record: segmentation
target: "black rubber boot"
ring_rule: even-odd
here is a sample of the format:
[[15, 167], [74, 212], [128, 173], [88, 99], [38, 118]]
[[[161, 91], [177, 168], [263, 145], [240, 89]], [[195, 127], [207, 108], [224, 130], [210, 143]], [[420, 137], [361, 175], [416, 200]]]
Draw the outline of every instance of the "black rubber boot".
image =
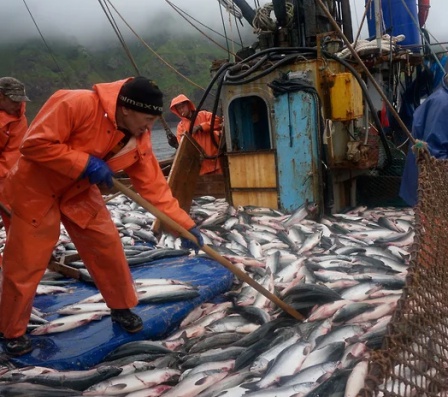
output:
[[112, 321], [117, 323], [125, 330], [130, 333], [134, 333], [138, 332], [143, 329], [143, 324], [142, 320], [139, 316], [135, 314], [129, 309], [111, 309], [111, 315]]
[[5, 350], [8, 355], [15, 356], [20, 356], [30, 352], [33, 350], [32, 345], [30, 338], [26, 335], [23, 335], [17, 338], [4, 339]]

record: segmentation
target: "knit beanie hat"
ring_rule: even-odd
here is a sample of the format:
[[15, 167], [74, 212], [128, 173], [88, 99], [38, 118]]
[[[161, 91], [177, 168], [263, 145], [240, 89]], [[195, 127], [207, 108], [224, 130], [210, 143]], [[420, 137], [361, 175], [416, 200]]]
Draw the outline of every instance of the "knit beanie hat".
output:
[[126, 82], [122, 87], [118, 95], [117, 104], [121, 105], [139, 112], [156, 115], [161, 115], [163, 111], [163, 94], [154, 82], [142, 76], [138, 76]]

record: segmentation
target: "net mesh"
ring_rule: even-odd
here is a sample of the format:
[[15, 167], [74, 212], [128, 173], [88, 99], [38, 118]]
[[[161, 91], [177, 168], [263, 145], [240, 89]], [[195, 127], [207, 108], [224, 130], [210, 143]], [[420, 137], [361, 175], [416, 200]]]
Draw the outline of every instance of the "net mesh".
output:
[[[386, 167], [382, 168], [378, 166], [371, 170], [368, 174], [362, 175], [357, 178], [357, 203], [360, 205], [365, 205], [369, 207], [385, 207], [392, 206], [397, 207], [408, 206], [399, 196], [399, 190], [406, 157], [405, 153], [390, 144], [389, 149], [391, 153], [392, 161]], [[384, 149], [380, 149], [378, 164], [385, 162]]]
[[358, 395], [364, 397], [383, 396], [387, 397], [392, 396], [448, 396], [448, 253], [447, 215], [448, 211], [448, 160], [438, 160], [430, 156], [425, 148], [418, 152], [419, 172], [419, 202], [416, 208], [415, 240], [411, 250], [411, 261], [404, 291], [388, 327], [387, 333], [384, 339], [382, 349], [372, 352], [369, 363], [369, 368], [364, 387]]

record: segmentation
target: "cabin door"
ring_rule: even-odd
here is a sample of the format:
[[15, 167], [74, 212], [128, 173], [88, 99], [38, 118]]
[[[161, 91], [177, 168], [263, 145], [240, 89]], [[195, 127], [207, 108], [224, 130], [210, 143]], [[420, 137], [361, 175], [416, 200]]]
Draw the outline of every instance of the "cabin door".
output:
[[277, 164], [279, 199], [280, 208], [291, 212], [307, 202], [321, 204], [322, 196], [319, 147], [319, 126], [318, 109], [319, 103], [316, 95], [303, 91], [297, 91], [280, 94], [276, 97], [274, 103], [274, 141], [277, 152]]
[[231, 149], [226, 155], [229, 175], [229, 182], [228, 186], [230, 199], [233, 206], [243, 206], [252, 205], [278, 209], [278, 199], [276, 169], [276, 151], [272, 147], [272, 141], [270, 131], [269, 113], [265, 100], [257, 95], [249, 95], [236, 98], [229, 104], [229, 113], [228, 144]]

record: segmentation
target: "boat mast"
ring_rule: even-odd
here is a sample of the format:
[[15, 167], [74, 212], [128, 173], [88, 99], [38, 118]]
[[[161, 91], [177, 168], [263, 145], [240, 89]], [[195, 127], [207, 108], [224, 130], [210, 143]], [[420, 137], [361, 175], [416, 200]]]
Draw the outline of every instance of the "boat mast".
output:
[[342, 25], [344, 34], [350, 42], [354, 41], [353, 35], [353, 31], [351, 13], [350, 5], [349, 0], [341, 0]]
[[[273, 46], [292, 47], [314, 47], [317, 43], [316, 37], [320, 34], [331, 31], [332, 27], [326, 16], [314, 0], [272, 0], [272, 9], [275, 15], [275, 29], [269, 26], [258, 26], [257, 20], [257, 11], [251, 8], [245, 0], [234, 0], [234, 3], [239, 7], [244, 18], [254, 27], [259, 29], [260, 48], [268, 48]], [[325, 0], [325, 4], [334, 18], [340, 25], [346, 37], [352, 42], [353, 38], [350, 4], [348, 0]]]
[[376, 34], [377, 46], [378, 47], [380, 52], [381, 52], [382, 42], [382, 28], [381, 24], [382, 18], [381, 4], [381, 0], [374, 0], [375, 23]]

